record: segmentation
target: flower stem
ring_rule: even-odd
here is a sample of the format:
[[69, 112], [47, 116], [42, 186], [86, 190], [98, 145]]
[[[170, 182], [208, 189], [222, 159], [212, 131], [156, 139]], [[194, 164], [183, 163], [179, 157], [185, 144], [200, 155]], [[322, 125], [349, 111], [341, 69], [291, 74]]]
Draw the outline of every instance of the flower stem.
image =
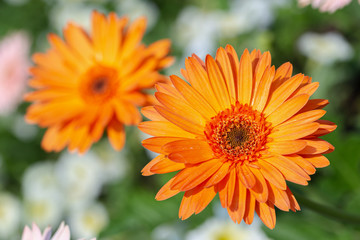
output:
[[300, 205], [305, 206], [305, 207], [323, 215], [330, 217], [339, 221], [355, 224], [359, 225], [360, 223], [360, 216], [355, 215], [347, 213], [341, 210], [339, 210], [329, 206], [323, 205], [319, 203], [313, 201], [297, 193], [293, 193]]

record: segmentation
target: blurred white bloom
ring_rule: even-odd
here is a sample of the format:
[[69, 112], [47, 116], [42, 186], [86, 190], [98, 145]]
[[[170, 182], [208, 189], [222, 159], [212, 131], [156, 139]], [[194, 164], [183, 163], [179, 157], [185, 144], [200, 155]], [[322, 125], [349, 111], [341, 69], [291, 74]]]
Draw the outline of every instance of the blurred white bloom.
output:
[[172, 225], [168, 224], [164, 224], [158, 226], [153, 230], [151, 235], [153, 240], [181, 240], [180, 231], [183, 229], [179, 229], [179, 226]]
[[26, 34], [22, 32], [18, 32], [10, 35], [4, 38], [0, 43], [0, 115], [6, 115], [14, 111], [17, 106], [22, 100], [22, 96], [25, 90], [26, 86], [26, 81], [28, 76], [28, 72], [29, 62], [28, 58], [30, 43], [28, 38]]
[[[47, 227], [42, 234], [38, 226], [34, 223], [32, 225], [32, 229], [31, 229], [27, 226], [25, 226], [22, 236], [22, 240], [50, 240], [51, 234], [51, 228]], [[69, 227], [62, 222], [58, 229], [54, 235], [51, 239], [52, 240], [70, 240], [70, 232]], [[95, 238], [91, 240], [96, 240]]]
[[352, 48], [350, 44], [346, 40], [343, 36], [337, 33], [333, 32], [322, 34], [308, 32], [304, 34], [299, 38], [298, 43], [298, 47], [301, 53], [311, 59], [323, 64], [331, 64], [337, 61], [343, 61], [348, 60], [352, 58], [354, 53]]
[[70, 208], [74, 208], [87, 202], [91, 201], [99, 195], [103, 182], [102, 173], [102, 169], [99, 160], [95, 154], [91, 150], [85, 154], [81, 156], [77, 154], [64, 153], [60, 158], [56, 166], [56, 175], [59, 183], [61, 187], [63, 193], [66, 197], [67, 206]]
[[8, 193], [2, 192], [0, 194], [0, 239], [7, 239], [17, 231], [20, 223], [21, 215], [21, 205], [18, 199], [14, 196]]
[[83, 1], [63, 1], [63, 3], [60, 3], [53, 6], [50, 15], [49, 13], [51, 23], [59, 33], [62, 33], [62, 30], [66, 25], [70, 21], [75, 23], [80, 26], [89, 31], [91, 27], [91, 20], [90, 22], [91, 17], [90, 17], [93, 10], [95, 9], [101, 12], [104, 12], [102, 8], [98, 5], [84, 4]]
[[128, 169], [127, 160], [125, 154], [125, 149], [119, 152], [115, 150], [111, 147], [107, 141], [103, 141], [93, 149], [97, 156], [98, 156], [97, 160], [99, 161], [101, 168], [103, 181], [106, 183], [122, 179], [125, 175]]
[[251, 226], [246, 225], [242, 223], [243, 224], [237, 224], [228, 219], [227, 220], [223, 220], [215, 218], [211, 218], [206, 221], [199, 227], [193, 230], [188, 232], [184, 240], [216, 240], [220, 239], [233, 240], [249, 240], [247, 239], [256, 240], [265, 240], [270, 239], [262, 232], [260, 222], [259, 220], [255, 218]]
[[50, 162], [40, 162], [34, 164], [27, 168], [23, 176], [22, 186], [23, 194], [25, 199], [43, 198], [47, 198], [55, 201], [60, 200], [63, 196], [60, 190], [60, 186], [57, 179], [55, 175], [55, 164]]
[[22, 5], [28, 2], [30, 0], [5, 0], [5, 2], [11, 5]]
[[193, 6], [189, 6], [184, 8], [178, 17], [175, 23], [174, 33], [175, 35], [173, 38], [176, 44], [184, 48], [183, 52], [185, 56], [189, 56], [193, 53], [197, 54], [200, 58], [204, 58], [207, 53], [212, 53], [216, 47], [216, 42], [218, 37], [219, 23], [220, 12], [206, 12], [198, 8]]
[[157, 6], [153, 3], [146, 0], [115, 0], [117, 1], [113, 1], [116, 5], [116, 12], [120, 15], [125, 15], [129, 16], [131, 21], [132, 21], [141, 16], [146, 16], [147, 20], [147, 30], [149, 30], [153, 28], [156, 23], [158, 19], [158, 10]]
[[262, 29], [268, 27], [272, 23], [274, 18], [273, 9], [273, 5], [272, 1], [266, 0], [232, 0], [230, 4], [229, 12], [222, 12], [220, 19], [219, 17], [220, 23], [219, 31], [223, 37], [233, 37], [246, 32], [257, 29]]
[[15, 119], [12, 126], [12, 131], [15, 136], [20, 139], [25, 141], [33, 139], [36, 135], [38, 131], [38, 127], [34, 126], [36, 125], [31, 125], [26, 123], [23, 115], [18, 114], [18, 115], [15, 116]]
[[30, 198], [24, 200], [24, 208], [25, 222], [28, 224], [34, 222], [36, 222], [41, 228], [45, 227], [49, 225], [54, 225], [58, 224], [61, 220], [63, 216], [63, 206], [62, 201], [56, 199], [52, 199], [44, 196], [44, 197], [39, 196]]
[[73, 234], [76, 238], [82, 237], [86, 237], [97, 236], [100, 232], [102, 230], [106, 227], [109, 221], [108, 214], [105, 208], [102, 204], [98, 203], [92, 203], [92, 204], [75, 209], [70, 213], [69, 218], [69, 224]]
[[340, 9], [347, 5], [352, 1], [350, 0], [298, 0], [299, 5], [302, 7], [309, 5], [312, 5], [313, 8], [317, 8], [322, 12], [328, 12], [332, 13], [339, 9]]

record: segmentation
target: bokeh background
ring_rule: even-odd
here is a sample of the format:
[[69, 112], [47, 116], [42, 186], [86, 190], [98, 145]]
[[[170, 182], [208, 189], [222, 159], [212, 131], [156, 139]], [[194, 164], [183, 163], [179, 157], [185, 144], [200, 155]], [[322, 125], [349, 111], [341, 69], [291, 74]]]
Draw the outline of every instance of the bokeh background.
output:
[[[311, 239], [360, 239], [360, 219], [341, 214], [360, 215], [360, 29], [360, 7], [357, 1], [331, 14], [308, 7], [300, 8], [295, 0], [97, 0], [89, 1], [71, 0], [0, 0], [0, 231], [0, 240], [19, 239], [24, 226], [36, 222], [42, 229], [50, 225], [55, 230], [62, 220], [69, 224], [73, 239], [96, 237], [103, 240], [130, 239], [177, 240], [282, 239], [302, 240]], [[41, 149], [40, 144], [44, 130], [25, 123], [23, 117], [28, 103], [22, 102], [22, 93], [31, 90], [26, 87], [27, 68], [31, 63], [31, 54], [48, 48], [46, 36], [51, 32], [62, 35], [61, 30], [70, 19], [88, 29], [90, 22], [90, 14], [93, 9], [106, 13], [112, 11], [135, 18], [144, 14], [148, 19], [148, 29], [143, 42], [149, 43], [162, 38], [170, 38], [173, 42], [172, 53], [177, 59], [174, 65], [163, 71], [167, 75], [174, 74], [179, 75], [185, 58], [194, 52], [202, 58], [208, 53], [213, 55], [218, 47], [232, 44], [240, 55], [245, 48], [271, 51], [274, 66], [278, 67], [289, 60], [293, 65], [295, 74], [300, 72], [313, 77], [313, 81], [320, 81], [320, 87], [313, 97], [330, 99], [325, 119], [334, 121], [339, 129], [324, 138], [335, 146], [335, 151], [328, 155], [331, 165], [316, 172], [308, 186], [289, 186], [293, 191], [303, 198], [299, 201], [302, 211], [295, 213], [277, 211], [277, 223], [274, 230], [266, 229], [257, 218], [252, 226], [233, 224], [216, 199], [201, 213], [183, 222], [177, 216], [182, 196], [177, 196], [162, 202], [157, 202], [154, 198], [157, 191], [172, 176], [168, 175], [142, 177], [140, 171], [154, 155], [142, 148], [139, 141], [147, 137], [135, 127], [128, 127], [125, 148], [120, 152], [113, 151], [105, 137], [85, 155], [72, 154], [64, 150], [59, 153], [46, 153]], [[331, 217], [328, 212], [334, 209], [338, 217]]]

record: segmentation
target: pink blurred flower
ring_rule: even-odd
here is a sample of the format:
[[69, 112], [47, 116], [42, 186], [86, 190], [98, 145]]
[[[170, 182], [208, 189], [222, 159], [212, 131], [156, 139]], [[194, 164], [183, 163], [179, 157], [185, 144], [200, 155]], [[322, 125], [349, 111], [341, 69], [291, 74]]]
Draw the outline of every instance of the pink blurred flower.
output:
[[[349, 4], [352, 1], [350, 0], [298, 0], [299, 4], [299, 5], [303, 7], [311, 4], [313, 8], [320, 8], [318, 9], [322, 12], [328, 12], [332, 13], [339, 9], [344, 7], [344, 6]], [[360, 4], [360, 0], [359, 0], [359, 2]]]
[[26, 85], [26, 81], [28, 76], [28, 69], [30, 65], [28, 57], [29, 51], [29, 40], [26, 34], [22, 32], [17, 32], [5, 37], [0, 43], [0, 115], [4, 115], [8, 114], [13, 111], [22, 100], [22, 94], [24, 93]]
[[[25, 226], [21, 240], [66, 240], [70, 240], [70, 232], [69, 227], [62, 222], [59, 228], [51, 239], [50, 239], [51, 235], [51, 228], [47, 227], [42, 234], [38, 226], [34, 223], [32, 225], [32, 229], [31, 229], [27, 226]], [[94, 238], [90, 240], [97, 240]]]

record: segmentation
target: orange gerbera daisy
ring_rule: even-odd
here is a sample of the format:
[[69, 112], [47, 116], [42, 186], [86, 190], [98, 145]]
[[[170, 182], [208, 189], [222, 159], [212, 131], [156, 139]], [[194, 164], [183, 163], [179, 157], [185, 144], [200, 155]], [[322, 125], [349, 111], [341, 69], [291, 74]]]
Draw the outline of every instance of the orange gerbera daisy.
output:
[[218, 193], [223, 207], [227, 209], [232, 220], [239, 223], [243, 220], [248, 224], [252, 223], [255, 210], [268, 228], [274, 228], [276, 220], [274, 205], [283, 211], [300, 210], [298, 203], [288, 187], [285, 180], [307, 186], [311, 174], [315, 174], [315, 168], [325, 167], [330, 163], [322, 154], [330, 152], [334, 149], [332, 145], [318, 137], [332, 131], [337, 127], [331, 122], [319, 119], [326, 113], [322, 109], [329, 101], [320, 99], [309, 100], [310, 95], [314, 93], [319, 84], [303, 74], [298, 74], [292, 77], [292, 65], [286, 62], [276, 70], [271, 64], [271, 57], [269, 52], [262, 53], [255, 50], [250, 54], [246, 49], [239, 60], [233, 47], [228, 45], [225, 49], [219, 47], [215, 60], [208, 54], [205, 63], [195, 55], [186, 59], [183, 75], [190, 85], [177, 76], [170, 76], [172, 84], [157, 84], [156, 97], [158, 101], [157, 105], [143, 108], [142, 113], [152, 121], [142, 122], [138, 127], [144, 132], [156, 137], [143, 140], [144, 147], [160, 154], [142, 170], [143, 175], [161, 174], [181, 170], [163, 186], [156, 196], [156, 200], [163, 200], [184, 191], [184, 196], [180, 206], [179, 217], [185, 219], [202, 211]]
[[36, 123], [42, 127], [48, 127], [42, 142], [42, 147], [48, 151], [59, 151], [68, 145], [69, 150], [76, 150], [84, 152], [95, 142], [101, 138], [105, 129], [111, 143], [115, 149], [119, 150], [123, 147], [125, 139], [124, 125], [137, 125], [141, 120], [141, 115], [135, 106], [143, 106], [151, 102], [151, 98], [144, 90], [153, 87], [156, 82], [167, 80], [158, 71], [171, 63], [174, 58], [166, 56], [170, 49], [170, 41], [165, 39], [156, 42], [146, 47], [141, 41], [146, 28], [146, 18], [140, 18], [128, 25], [128, 17], [118, 18], [115, 13], [110, 13], [107, 17], [95, 11], [92, 15], [92, 22], [91, 33], [87, 34], [82, 28], [72, 23], [68, 24], [64, 30], [64, 40], [54, 34], [49, 34], [49, 40], [52, 47], [47, 53], [34, 53], [33, 60], [37, 65], [30, 70], [34, 77], [30, 81], [29, 85], [37, 90], [28, 94], [24, 99], [35, 102], [27, 109], [26, 120], [30, 123]]

